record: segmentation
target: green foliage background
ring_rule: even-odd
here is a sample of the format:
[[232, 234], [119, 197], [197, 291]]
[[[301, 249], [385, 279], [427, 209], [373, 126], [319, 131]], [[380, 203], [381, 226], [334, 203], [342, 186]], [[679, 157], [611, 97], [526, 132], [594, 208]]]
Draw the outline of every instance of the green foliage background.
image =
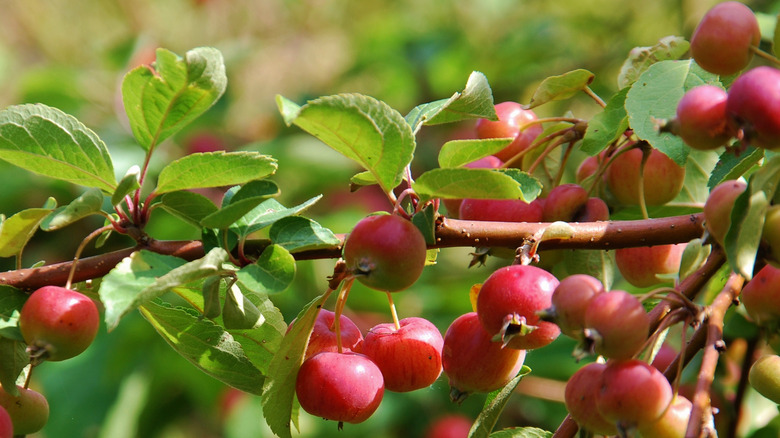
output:
[[[120, 80], [128, 70], [154, 59], [154, 48], [165, 47], [179, 54], [198, 46], [214, 46], [224, 53], [229, 86], [221, 101], [196, 122], [160, 146], [153, 168], [185, 155], [194, 138], [206, 134], [216, 137], [227, 150], [254, 150], [277, 157], [280, 167], [273, 179], [282, 189], [281, 203], [294, 206], [320, 193], [324, 195], [308, 215], [336, 232], [347, 232], [365, 213], [390, 207], [383, 197], [369, 188], [350, 194], [348, 184], [356, 166], [296, 128], [285, 128], [273, 97], [280, 94], [298, 103], [327, 93], [358, 92], [372, 96], [405, 113], [419, 103], [444, 98], [461, 89], [471, 70], [482, 71], [489, 79], [496, 101], [515, 100], [527, 104], [536, 85], [545, 78], [583, 67], [597, 74], [591, 88], [605, 99], [617, 92], [617, 71], [632, 47], [652, 45], [667, 34], [689, 37], [694, 25], [714, 1], [668, 0], [653, 2], [546, 0], [425, 1], [249, 0], [162, 0], [104, 1], [6, 0], [0, 14], [0, 108], [19, 103], [43, 102], [73, 115], [99, 134], [111, 151], [118, 178], [144, 156], [129, 131], [121, 105]], [[52, 408], [52, 418], [40, 437], [228, 437], [271, 436], [262, 420], [259, 397], [241, 397], [230, 414], [222, 414], [227, 389], [178, 356], [137, 313], [131, 314], [109, 335], [103, 328], [94, 346], [81, 356], [63, 363], [48, 363], [36, 370], [34, 384], [47, 394]], [[444, 331], [455, 317], [469, 310], [468, 287], [484, 280], [498, 261], [466, 271], [469, 249], [446, 249], [412, 289], [396, 296], [400, 317], [424, 315]], [[485, 399], [475, 395], [458, 408], [449, 402], [445, 377], [430, 388], [407, 394], [387, 394], [379, 411], [365, 424], [347, 426], [340, 436], [417, 437], [440, 414], [457, 411], [475, 417]], [[553, 345], [527, 356], [532, 376], [547, 379], [540, 397], [519, 393], [510, 402], [497, 426], [522, 425], [554, 429], [566, 414], [561, 403], [544, 400], [560, 398], [563, 380], [580, 366], [570, 356], [572, 342], [562, 338]], [[40, 207], [50, 195], [64, 204], [81, 194], [75, 186], [35, 176], [0, 161], [0, 212], [8, 215], [25, 208]], [[24, 253], [24, 265], [70, 259], [81, 239], [103, 222], [92, 217], [62, 231], [38, 233]], [[324, 291], [332, 260], [300, 262], [293, 288], [273, 298], [289, 322], [303, 305]], [[389, 320], [384, 295], [356, 285], [349, 299], [350, 315], [364, 328]], [[198, 239], [198, 229], [183, 227], [158, 208], [148, 232], [157, 239]], [[434, 167], [439, 146], [456, 133], [432, 127], [420, 134], [417, 165]], [[551, 103], [537, 109], [539, 115], [560, 115], [569, 110], [578, 117], [588, 119], [600, 109], [584, 96], [561, 103]], [[303, 415], [300, 426], [304, 436], [333, 436], [337, 425]], [[766, 1], [750, 5], [766, 13], [777, 12], [778, 6]], [[114, 236], [101, 251], [132, 244]], [[13, 259], [0, 259], [0, 270], [13, 269]]]

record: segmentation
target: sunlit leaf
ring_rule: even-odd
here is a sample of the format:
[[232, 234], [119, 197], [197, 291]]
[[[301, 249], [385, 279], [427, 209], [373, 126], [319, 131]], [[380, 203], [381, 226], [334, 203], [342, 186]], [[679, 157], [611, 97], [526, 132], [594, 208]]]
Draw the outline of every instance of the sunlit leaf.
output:
[[43, 220], [52, 212], [52, 208], [31, 208], [19, 212], [1, 222], [0, 223], [0, 257], [11, 257], [20, 253], [34, 234]]
[[243, 216], [240, 220], [236, 221], [229, 229], [235, 232], [240, 236], [247, 236], [252, 233], [262, 229], [285, 217], [296, 215], [300, 213], [321, 199], [323, 195], [318, 195], [296, 206], [288, 208], [283, 205], [274, 199], [268, 199]]
[[299, 109], [292, 119], [288, 101], [280, 96], [276, 100], [287, 122], [294, 124], [345, 156], [357, 162], [372, 174], [384, 191], [390, 191], [402, 182], [403, 172], [411, 160], [416, 144], [411, 128], [399, 113], [383, 102], [368, 96], [357, 94], [342, 94], [323, 97], [310, 101]]
[[528, 106], [526, 106], [530, 109], [551, 101], [567, 99], [580, 92], [588, 88], [595, 76], [592, 72], [582, 69], [579, 69], [556, 76], [552, 76], [544, 79], [535, 91]]
[[505, 139], [483, 139], [461, 140], [454, 140], [446, 142], [441, 148], [439, 153], [438, 160], [440, 167], [444, 168], [459, 167], [496, 153], [502, 150], [512, 142], [513, 138]]
[[47, 231], [55, 230], [71, 224], [83, 218], [100, 212], [103, 204], [104, 196], [100, 189], [94, 188], [87, 191], [67, 205], [61, 207], [54, 211], [45, 218], [40, 225], [42, 230]]
[[218, 211], [217, 206], [208, 198], [198, 193], [186, 191], [175, 192], [167, 193], [161, 197], [161, 207], [173, 215], [191, 224], [196, 227], [200, 228], [202, 220], [206, 217]]
[[279, 245], [292, 253], [300, 251], [316, 249], [331, 248], [338, 246], [341, 241], [332, 231], [322, 226], [318, 223], [308, 218], [300, 216], [290, 216], [279, 220], [273, 223], [269, 231], [269, 237], [275, 244]]
[[168, 50], [161, 48], [157, 49], [157, 56], [152, 68], [144, 65], [135, 68], [125, 75], [122, 84], [122, 93], [124, 105], [134, 136], [143, 148], [148, 150], [180, 130], [211, 107], [223, 94], [228, 84], [222, 54], [216, 48], [202, 47], [188, 51], [183, 58]]
[[224, 229], [236, 223], [244, 216], [249, 214], [266, 200], [279, 194], [279, 188], [274, 182], [266, 180], [258, 180], [249, 182], [242, 187], [235, 187], [228, 190], [223, 199], [223, 205], [221, 209], [202, 218], [200, 222], [202, 227]]
[[472, 427], [469, 433], [469, 438], [485, 438], [489, 436], [503, 410], [521, 379], [531, 372], [530, 368], [524, 365], [516, 377], [509, 381], [504, 387], [489, 394], [482, 411], [477, 418]]
[[198, 368], [207, 374], [233, 387], [249, 393], [260, 395], [265, 380], [263, 374], [251, 363], [242, 350], [241, 346], [232, 335], [208, 319], [204, 319], [195, 311], [178, 307], [173, 307], [167, 303], [152, 301], [144, 304], [140, 309], [141, 313], [172, 348]]
[[640, 75], [645, 71], [653, 64], [661, 61], [678, 59], [687, 53], [690, 43], [683, 38], [678, 36], [668, 36], [660, 39], [658, 43], [653, 46], [645, 47], [637, 47], [631, 50], [628, 57], [624, 62], [621, 68], [618, 78], [618, 87], [622, 89], [636, 82]]
[[433, 125], [454, 122], [467, 119], [482, 118], [490, 120], [498, 120], [493, 101], [492, 91], [484, 74], [480, 72], [472, 72], [463, 91], [455, 94], [449, 98], [419, 105], [410, 111], [405, 118], [415, 133], [423, 125]]
[[111, 203], [115, 206], [121, 203], [125, 197], [140, 187], [139, 176], [140, 178], [140, 167], [137, 165], [133, 165], [126, 173], [124, 177], [120, 181], [116, 189], [111, 197]]
[[738, 155], [731, 151], [726, 151], [721, 155], [717, 164], [713, 170], [708, 181], [708, 188], [712, 189], [725, 180], [736, 179], [743, 175], [754, 166], [759, 163], [764, 156], [764, 149], [752, 146]]
[[274, 173], [278, 167], [275, 159], [269, 156], [247, 151], [235, 152], [216, 151], [218, 152], [196, 153], [191, 154], [172, 162], [162, 169], [158, 178], [156, 193], [164, 193], [181, 190], [238, 185], [264, 178]]
[[628, 117], [625, 108], [625, 101], [628, 91], [628, 87], [620, 91], [607, 102], [607, 105], [602, 112], [598, 113], [588, 122], [588, 126], [582, 142], [581, 149], [590, 155], [595, 155], [607, 146], [618, 139], [625, 132], [628, 127]]
[[96, 187], [107, 193], [112, 193], [117, 185], [110, 155], [106, 146], [98, 136], [75, 118], [57, 109], [40, 104], [26, 104], [6, 108], [0, 112], [0, 159], [32, 172], [53, 178], [88, 187]]
[[413, 188], [422, 199], [445, 198], [506, 199], [522, 199], [528, 202], [536, 198], [541, 191], [541, 183], [526, 173], [515, 169], [481, 169], [459, 168], [448, 168], [444, 169], [433, 169], [422, 174], [414, 181]]

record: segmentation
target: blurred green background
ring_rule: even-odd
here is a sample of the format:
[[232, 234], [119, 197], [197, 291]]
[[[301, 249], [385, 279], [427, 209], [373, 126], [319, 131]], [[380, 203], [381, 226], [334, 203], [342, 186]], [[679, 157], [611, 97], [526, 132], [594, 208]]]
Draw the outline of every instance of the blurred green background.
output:
[[[349, 194], [348, 180], [357, 167], [314, 139], [282, 124], [273, 96], [280, 94], [300, 103], [317, 96], [345, 92], [365, 93], [387, 102], [403, 114], [420, 103], [447, 97], [462, 89], [471, 70], [483, 71], [491, 83], [496, 102], [511, 100], [527, 103], [531, 92], [543, 78], [583, 67], [596, 74], [592, 89], [606, 100], [617, 90], [616, 77], [631, 47], [652, 45], [667, 34], [689, 37], [699, 18], [716, 0], [665, 0], [650, 2], [615, 0], [350, 1], [320, 0], [107, 0], [103, 1], [5, 0], [0, 3], [0, 106], [39, 101], [73, 114], [107, 142], [119, 175], [144, 158], [125, 124], [119, 91], [122, 75], [135, 66], [153, 61], [156, 46], [181, 54], [197, 46], [214, 46], [224, 53], [229, 81], [228, 91], [216, 106], [157, 151], [152, 169], [192, 151], [213, 148], [258, 150], [278, 158], [280, 167], [274, 179], [282, 189], [280, 201], [289, 206], [321, 193], [325, 196], [307, 214], [339, 234], [345, 232], [368, 212], [390, 208], [385, 199], [368, 188]], [[258, 398], [235, 393], [199, 371], [173, 352], [138, 314], [126, 318], [112, 334], [102, 329], [96, 344], [83, 355], [64, 363], [47, 363], [36, 370], [34, 384], [46, 394], [51, 404], [51, 421], [38, 437], [269, 437]], [[429, 267], [413, 289], [396, 295], [400, 316], [425, 316], [444, 332], [454, 318], [470, 309], [469, 287], [484, 280], [503, 260], [491, 260], [487, 267], [467, 269], [470, 248], [442, 250], [437, 266]], [[574, 343], [562, 338], [549, 347], [529, 354], [526, 363], [535, 371], [508, 406], [498, 426], [538, 426], [553, 431], [566, 414], [561, 401], [563, 382], [579, 365], [569, 356]], [[460, 407], [449, 403], [446, 377], [430, 388], [407, 394], [387, 393], [378, 413], [361, 425], [347, 425], [338, 436], [420, 437], [435, 418], [451, 411], [475, 418], [485, 398], [475, 394]], [[10, 215], [22, 209], [40, 206], [51, 195], [62, 205], [81, 194], [76, 187], [32, 175], [0, 162], [0, 213]], [[71, 259], [80, 240], [103, 222], [88, 219], [58, 232], [38, 233], [25, 253], [23, 265]], [[300, 262], [294, 287], [273, 299], [289, 322], [303, 305], [324, 290], [333, 260]], [[383, 294], [357, 286], [350, 296], [349, 313], [364, 330], [390, 318]], [[200, 233], [157, 210], [148, 231], [157, 239], [197, 239]], [[417, 166], [434, 166], [437, 149], [453, 133], [451, 129], [425, 128], [418, 137]], [[538, 108], [539, 116], [571, 114], [587, 119], [600, 108], [585, 96]], [[337, 424], [302, 415], [301, 436], [334, 436]], [[775, 2], [749, 2], [756, 11], [777, 13]], [[132, 242], [114, 236], [103, 250], [124, 247]], [[0, 269], [13, 269], [13, 260], [2, 259]], [[759, 412], [777, 413], [757, 400]]]

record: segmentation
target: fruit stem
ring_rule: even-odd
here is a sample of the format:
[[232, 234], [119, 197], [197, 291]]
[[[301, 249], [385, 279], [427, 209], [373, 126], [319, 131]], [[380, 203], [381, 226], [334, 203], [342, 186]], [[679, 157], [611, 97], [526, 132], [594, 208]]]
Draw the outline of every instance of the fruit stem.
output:
[[65, 289], [70, 289], [75, 272], [78, 260], [82, 252], [86, 246], [90, 241], [104, 232], [109, 230], [113, 228], [113, 225], [107, 225], [102, 227], [95, 230], [83, 239], [76, 251], [70, 269], [65, 285]]
[[393, 300], [392, 295], [390, 292], [386, 292], [388, 298], [389, 304], [390, 309], [396, 331], [400, 330], [401, 326], [399, 321], [396, 309], [396, 307]]
[[549, 145], [539, 156], [528, 169], [527, 173], [532, 174], [535, 170], [550, 153], [556, 148], [562, 144], [568, 141], [564, 134], [558, 139]]
[[750, 45], [750, 50], [756, 55], [776, 65], [780, 66], [780, 60], [774, 56], [767, 52], [762, 50], [757, 46]]
[[334, 327], [333, 328], [336, 334], [337, 348], [338, 353], [343, 353], [342, 340], [340, 326], [340, 318], [343, 312], [345, 305], [348, 296], [355, 278], [354, 276], [348, 276], [341, 285], [335, 307]]
[[643, 154], [639, 169], [638, 196], [639, 205], [642, 215], [643, 219], [649, 219], [645, 197], [644, 184], [644, 174], [645, 166], [650, 154], [650, 150], [643, 148], [642, 150]]

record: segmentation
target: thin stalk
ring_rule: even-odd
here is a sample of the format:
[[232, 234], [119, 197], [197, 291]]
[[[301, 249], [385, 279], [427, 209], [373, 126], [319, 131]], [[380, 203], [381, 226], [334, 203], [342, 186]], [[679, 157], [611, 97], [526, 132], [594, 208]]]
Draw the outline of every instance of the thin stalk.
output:
[[343, 352], [342, 340], [340, 326], [340, 318], [342, 314], [350, 291], [355, 278], [354, 276], [348, 276], [343, 282], [337, 298], [335, 309], [334, 330], [336, 334], [337, 348], [338, 354]]
[[109, 230], [114, 227], [107, 225], [102, 227], [95, 230], [86, 237], [82, 241], [76, 251], [65, 285], [65, 289], [70, 289], [75, 272], [78, 260], [82, 252], [88, 243], [93, 239], [104, 232]]
[[780, 66], [780, 60], [774, 56], [767, 52], [762, 50], [757, 46], [752, 46], [751, 44], [750, 48], [751, 52], [760, 57], [776, 65], [776, 66]]
[[595, 100], [602, 108], [606, 108], [606, 104], [605, 101], [598, 96], [590, 87], [585, 87], [584, 92], [589, 96]]
[[397, 313], [396, 307], [393, 300], [391, 292], [386, 292], [388, 298], [390, 310], [395, 327], [396, 331], [400, 330], [401, 327]]

